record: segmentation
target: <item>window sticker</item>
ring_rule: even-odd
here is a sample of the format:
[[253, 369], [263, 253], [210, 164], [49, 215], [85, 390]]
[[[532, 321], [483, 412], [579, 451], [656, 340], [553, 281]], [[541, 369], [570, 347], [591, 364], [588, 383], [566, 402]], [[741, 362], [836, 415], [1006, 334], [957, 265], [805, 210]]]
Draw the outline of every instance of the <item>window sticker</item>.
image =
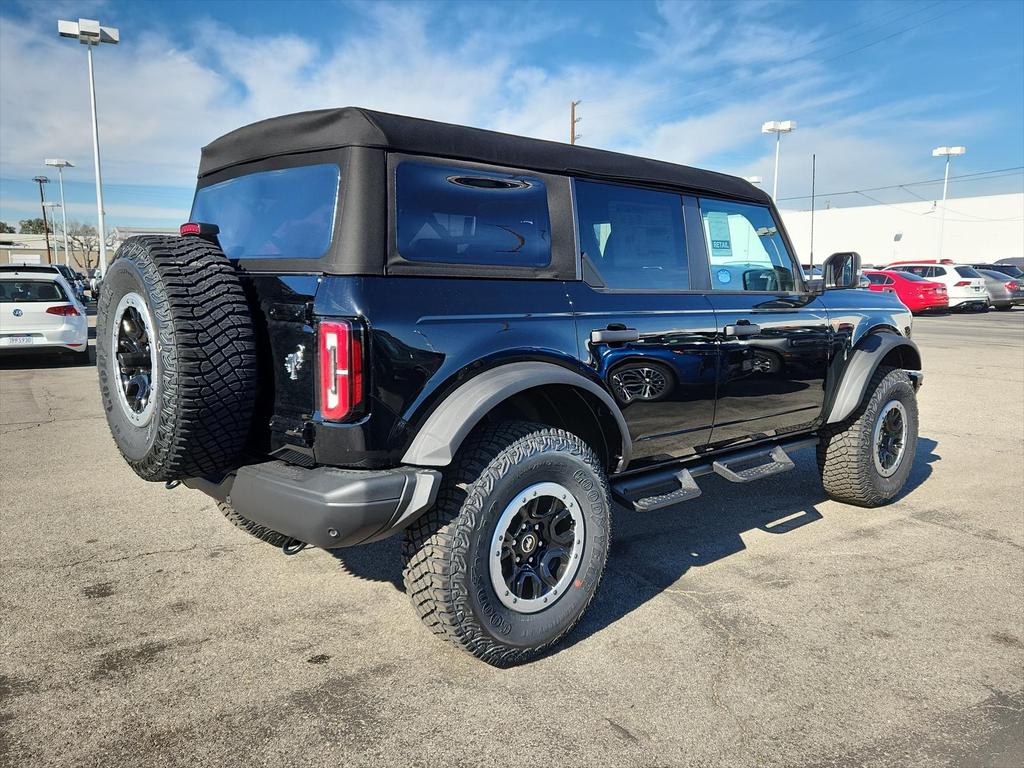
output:
[[723, 268], [717, 272], [717, 276], [718, 282], [722, 284], [726, 284], [730, 283], [732, 279], [732, 275], [728, 269]]
[[710, 243], [713, 257], [724, 257], [728, 258], [732, 256], [732, 248], [728, 214], [720, 211], [710, 211], [705, 214], [706, 218]]

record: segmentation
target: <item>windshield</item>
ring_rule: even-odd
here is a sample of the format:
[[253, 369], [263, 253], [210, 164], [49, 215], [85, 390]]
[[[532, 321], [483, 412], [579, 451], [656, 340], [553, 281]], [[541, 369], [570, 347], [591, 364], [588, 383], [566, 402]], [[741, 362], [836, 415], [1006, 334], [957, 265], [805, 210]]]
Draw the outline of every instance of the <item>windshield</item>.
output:
[[64, 302], [68, 300], [66, 294], [58, 283], [48, 280], [0, 279], [0, 303]]
[[317, 164], [249, 174], [201, 188], [196, 193], [190, 221], [214, 224], [219, 228], [218, 240], [228, 258], [289, 258], [310, 259], [322, 257], [331, 245], [339, 186], [340, 170], [336, 164]]

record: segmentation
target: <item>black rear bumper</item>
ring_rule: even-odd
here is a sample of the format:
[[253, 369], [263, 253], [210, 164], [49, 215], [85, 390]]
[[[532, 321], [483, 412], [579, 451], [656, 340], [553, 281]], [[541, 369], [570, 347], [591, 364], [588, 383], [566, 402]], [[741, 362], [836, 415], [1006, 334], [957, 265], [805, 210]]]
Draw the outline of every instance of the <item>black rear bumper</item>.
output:
[[199, 478], [186, 480], [185, 485], [202, 491], [216, 499], [228, 502], [242, 516], [307, 544], [327, 549], [359, 544], [381, 539], [401, 529], [433, 504], [441, 478], [439, 471], [414, 467], [400, 467], [395, 469], [372, 471], [348, 470], [331, 467], [303, 468], [280, 461], [270, 461], [242, 467], [218, 483]]

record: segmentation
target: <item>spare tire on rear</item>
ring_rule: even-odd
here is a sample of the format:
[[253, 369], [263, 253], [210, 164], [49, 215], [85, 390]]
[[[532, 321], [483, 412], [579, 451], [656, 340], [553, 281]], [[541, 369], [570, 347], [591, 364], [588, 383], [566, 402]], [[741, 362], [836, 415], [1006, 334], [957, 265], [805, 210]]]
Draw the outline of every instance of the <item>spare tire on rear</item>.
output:
[[198, 237], [138, 236], [124, 241], [103, 280], [98, 305], [96, 340], [97, 364], [102, 400], [113, 439], [129, 465], [143, 480], [158, 481], [216, 475], [236, 465], [250, 431], [257, 388], [257, 350], [252, 318], [239, 275], [218, 246]]

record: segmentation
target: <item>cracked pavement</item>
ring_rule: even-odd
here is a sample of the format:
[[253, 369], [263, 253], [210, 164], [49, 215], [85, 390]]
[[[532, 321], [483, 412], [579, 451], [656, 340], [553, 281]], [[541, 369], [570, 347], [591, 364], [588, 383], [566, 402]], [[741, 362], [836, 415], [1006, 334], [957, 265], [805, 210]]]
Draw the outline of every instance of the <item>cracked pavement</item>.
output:
[[1020, 489], [1024, 464], [1024, 312], [918, 318], [914, 328], [928, 374], [921, 395], [921, 443], [906, 494], [886, 508], [862, 511], [824, 498], [810, 451], [796, 453], [797, 471], [745, 487], [703, 477], [701, 499], [645, 516], [617, 509], [607, 573], [588, 615], [553, 654], [514, 670], [495, 670], [436, 640], [419, 623], [402, 593], [397, 540], [333, 553], [312, 550], [290, 558], [228, 525], [208, 497], [181, 487], [171, 492], [137, 479], [118, 456], [100, 408], [94, 369], [13, 358], [0, 366], [0, 766], [47, 766], [495, 765], [513, 762], [575, 766], [1018, 766], [1024, 763], [1024, 518]]

